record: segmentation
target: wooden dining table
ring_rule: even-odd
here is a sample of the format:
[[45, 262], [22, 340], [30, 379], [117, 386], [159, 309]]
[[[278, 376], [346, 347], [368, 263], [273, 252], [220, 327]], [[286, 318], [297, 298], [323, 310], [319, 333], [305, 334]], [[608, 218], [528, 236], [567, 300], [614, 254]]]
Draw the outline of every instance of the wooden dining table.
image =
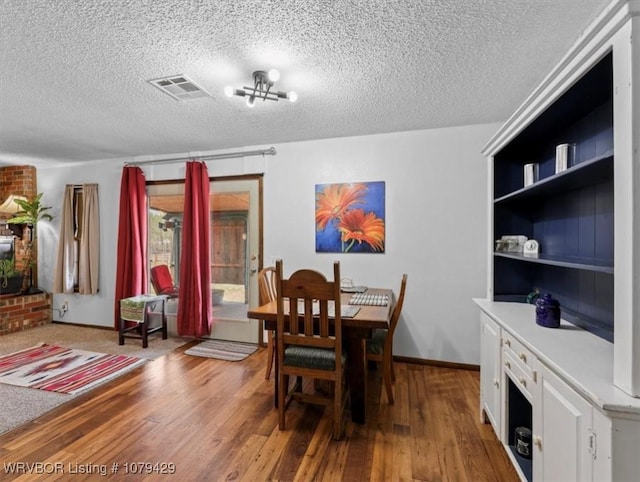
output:
[[[359, 305], [359, 310], [354, 317], [342, 317], [343, 336], [346, 346], [348, 360], [347, 369], [347, 381], [349, 385], [350, 393], [352, 422], [365, 424], [366, 414], [366, 400], [367, 380], [366, 371], [367, 366], [366, 355], [366, 339], [370, 337], [373, 329], [387, 329], [395, 302], [395, 296], [392, 290], [384, 289], [369, 288], [365, 293], [387, 295], [389, 300], [386, 306]], [[273, 301], [249, 310], [246, 316], [251, 319], [264, 320], [264, 329], [276, 331], [277, 326], [277, 301]], [[341, 293], [341, 306], [347, 306], [353, 294], [349, 293]], [[278, 377], [276, 371], [276, 401], [277, 397]]]

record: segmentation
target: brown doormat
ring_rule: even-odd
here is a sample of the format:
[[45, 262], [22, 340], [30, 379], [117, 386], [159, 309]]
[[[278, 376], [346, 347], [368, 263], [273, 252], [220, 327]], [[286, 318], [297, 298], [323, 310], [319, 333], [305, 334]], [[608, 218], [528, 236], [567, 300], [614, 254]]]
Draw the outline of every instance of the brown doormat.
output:
[[252, 344], [219, 340], [206, 340], [191, 348], [185, 351], [185, 354], [195, 356], [218, 359], [229, 361], [241, 361], [253, 353], [257, 350], [257, 346]]

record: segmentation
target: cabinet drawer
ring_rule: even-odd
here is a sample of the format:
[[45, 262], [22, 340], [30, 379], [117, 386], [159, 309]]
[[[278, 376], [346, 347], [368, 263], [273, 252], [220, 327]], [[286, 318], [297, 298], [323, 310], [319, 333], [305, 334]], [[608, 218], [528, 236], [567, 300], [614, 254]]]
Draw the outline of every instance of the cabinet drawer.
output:
[[520, 363], [518, 359], [514, 357], [512, 353], [508, 350], [503, 350], [503, 364], [505, 373], [507, 374], [531, 402], [532, 396], [536, 382], [535, 375], [535, 371], [528, 370], [527, 367]]
[[509, 333], [505, 331], [503, 337], [503, 344], [504, 350], [512, 355], [516, 359], [523, 368], [525, 370], [529, 372], [531, 377], [535, 379], [535, 357], [529, 350]]

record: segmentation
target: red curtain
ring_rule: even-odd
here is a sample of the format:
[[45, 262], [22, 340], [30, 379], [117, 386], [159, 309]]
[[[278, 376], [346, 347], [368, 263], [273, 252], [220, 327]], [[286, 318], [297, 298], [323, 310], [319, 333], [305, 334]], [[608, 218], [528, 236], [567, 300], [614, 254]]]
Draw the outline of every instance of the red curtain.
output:
[[121, 181], [119, 215], [116, 282], [115, 293], [115, 328], [118, 328], [120, 312], [120, 300], [147, 292], [147, 199], [144, 173], [139, 167], [127, 166], [123, 168]]
[[200, 337], [211, 333], [212, 318], [211, 297], [210, 232], [210, 195], [209, 179], [207, 167], [203, 162], [188, 162], [186, 166], [185, 193], [180, 267], [179, 298], [177, 321], [179, 335]]

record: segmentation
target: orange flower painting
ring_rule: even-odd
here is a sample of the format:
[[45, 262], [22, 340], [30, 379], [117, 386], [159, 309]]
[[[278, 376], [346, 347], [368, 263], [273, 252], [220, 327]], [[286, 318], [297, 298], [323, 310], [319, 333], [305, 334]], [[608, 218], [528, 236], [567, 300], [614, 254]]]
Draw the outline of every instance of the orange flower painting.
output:
[[316, 252], [324, 252], [383, 253], [385, 248], [385, 182], [368, 182], [366, 183], [348, 183], [316, 185], [316, 209], [315, 213], [316, 233]]

